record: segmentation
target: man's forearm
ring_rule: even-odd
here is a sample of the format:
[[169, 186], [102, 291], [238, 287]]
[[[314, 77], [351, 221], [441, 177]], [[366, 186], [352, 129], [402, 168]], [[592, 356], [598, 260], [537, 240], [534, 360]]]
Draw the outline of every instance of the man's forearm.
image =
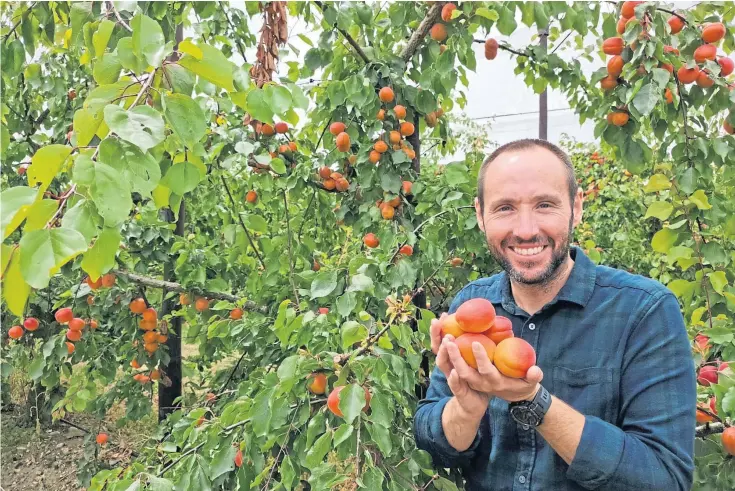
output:
[[538, 431], [547, 442], [566, 463], [570, 465], [574, 458], [581, 438], [585, 423], [585, 417], [573, 408], [554, 396], [552, 394], [552, 402], [545, 416], [542, 424], [537, 427]]
[[458, 403], [456, 398], [453, 397], [446, 405], [442, 414], [442, 426], [446, 439], [453, 448], [460, 452], [467, 450], [472, 444], [476, 436], [484, 414], [477, 416], [470, 415], [464, 411]]

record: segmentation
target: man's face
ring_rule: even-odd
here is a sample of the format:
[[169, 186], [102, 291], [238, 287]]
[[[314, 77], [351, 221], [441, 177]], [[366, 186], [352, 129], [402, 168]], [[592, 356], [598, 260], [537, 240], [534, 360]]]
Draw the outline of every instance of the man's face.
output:
[[582, 213], [582, 191], [578, 190], [572, 207], [570, 203], [565, 166], [554, 154], [544, 148], [534, 147], [524, 150], [507, 152], [499, 156], [486, 170], [484, 189], [484, 209], [480, 211], [479, 200], [475, 201], [478, 224], [485, 234], [490, 252], [514, 281], [526, 284], [543, 285], [555, 277], [568, 257], [573, 230], [580, 222]]

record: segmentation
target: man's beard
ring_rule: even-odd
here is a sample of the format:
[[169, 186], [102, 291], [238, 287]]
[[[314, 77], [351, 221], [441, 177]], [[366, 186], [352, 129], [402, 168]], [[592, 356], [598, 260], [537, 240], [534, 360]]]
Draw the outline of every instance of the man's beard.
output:
[[521, 242], [517, 242], [512, 245], [516, 246], [520, 245], [527, 246], [547, 246], [551, 248], [552, 257], [550, 262], [544, 271], [534, 277], [526, 277], [523, 272], [515, 268], [512, 263], [502, 251], [503, 249], [507, 248], [510, 243], [510, 239], [504, 239], [501, 243], [501, 250], [498, 249], [486, 238], [490, 253], [507, 273], [512, 281], [523, 284], [543, 286], [554, 280], [561, 272], [561, 267], [569, 257], [570, 245], [573, 239], [573, 213], [569, 222], [569, 229], [567, 234], [557, 247], [556, 243], [553, 239], [549, 238], [545, 240], [537, 236], [533, 240]]

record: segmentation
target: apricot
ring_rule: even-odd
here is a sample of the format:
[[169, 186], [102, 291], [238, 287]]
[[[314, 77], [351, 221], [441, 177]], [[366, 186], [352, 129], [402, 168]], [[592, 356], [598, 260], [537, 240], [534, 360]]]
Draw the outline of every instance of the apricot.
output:
[[460, 326], [456, 319], [456, 314], [451, 314], [440, 317], [439, 321], [440, 325], [440, 335], [443, 339], [447, 334], [451, 335], [456, 339], [466, 333]]
[[616, 27], [616, 32], [619, 34], [624, 34], [629, 19], [622, 17], [618, 20]]
[[380, 153], [374, 150], [372, 150], [369, 155], [369, 161], [374, 164], [378, 163], [381, 157]]
[[67, 349], [68, 354], [73, 354], [75, 350], [75, 345], [71, 342], [67, 342], [69, 341], [65, 342]]
[[75, 331], [82, 331], [86, 323], [85, 322], [82, 318], [73, 318], [69, 323], [69, 329]]
[[[339, 417], [343, 417], [343, 412], [339, 409], [340, 393], [346, 386], [337, 386], [331, 392], [328, 397], [327, 403], [328, 407], [332, 413]], [[362, 412], [366, 412], [369, 407], [371, 395], [367, 388], [363, 388], [365, 392], [365, 396], [366, 402]]]
[[624, 126], [629, 120], [629, 114], [625, 112], [613, 112], [611, 119], [612, 124], [616, 126]]
[[724, 77], [730, 75], [735, 69], [735, 62], [731, 58], [722, 56], [717, 58], [717, 63], [721, 66], [720, 76]]
[[620, 55], [615, 55], [608, 61], [607, 66], [607, 70], [610, 77], [617, 78], [622, 72], [624, 64], [624, 59]]
[[136, 360], [135, 359], [130, 362], [130, 366], [135, 369], [139, 369], [141, 367], [140, 363]]
[[157, 323], [155, 320], [151, 321], [142, 319], [139, 322], [139, 328], [143, 330], [150, 331], [151, 331], [156, 328]]
[[95, 281], [92, 281], [90, 277], [86, 277], [85, 281], [92, 290], [95, 290], [99, 288], [102, 284], [101, 278], [99, 278]]
[[600, 82], [601, 88], [606, 91], [608, 90], [612, 90], [614, 88], [618, 85], [617, 78], [613, 76], [608, 75], [607, 77], [603, 78]]
[[69, 341], [75, 342], [80, 340], [82, 335], [81, 331], [77, 330], [68, 329], [66, 333], [66, 336]]
[[315, 271], [319, 271], [321, 268], [320, 264], [315, 260], [313, 262], [312, 270]]
[[96, 437], [96, 443], [99, 445], [105, 445], [108, 441], [108, 435], [105, 433], [99, 433]]
[[511, 320], [503, 316], [496, 316], [492, 327], [482, 334], [488, 337], [497, 345], [503, 340], [514, 336], [512, 328], [512, 324]]
[[266, 136], [271, 136], [275, 134], [275, 130], [272, 125], [266, 123], [261, 126], [261, 133]]
[[462, 265], [463, 263], [463, 259], [458, 257], [455, 257], [450, 260], [450, 264], [454, 267], [458, 267]]
[[148, 331], [143, 335], [143, 339], [145, 343], [152, 343], [157, 342], [158, 337], [158, 333], [157, 333], [153, 331]]
[[457, 321], [463, 331], [470, 333], [481, 333], [486, 331], [492, 327], [496, 314], [493, 305], [489, 300], [482, 298], [473, 298], [461, 304], [457, 309], [455, 313]]
[[668, 87], [665, 92], [665, 97], [667, 104], [669, 104], [673, 103], [673, 95], [670, 89]]
[[318, 309], [319, 314], [323, 315], [327, 315], [329, 312], [329, 308], [325, 307], [322, 307]]
[[349, 182], [344, 178], [340, 178], [335, 181], [335, 186], [337, 191], [344, 192], [348, 190], [349, 188]]
[[348, 157], [348, 161], [350, 165], [354, 165], [357, 161], [357, 156], [353, 154]]
[[296, 152], [298, 148], [297, 143], [293, 141], [292, 141], [288, 143], [288, 147], [291, 152]]
[[135, 314], [142, 314], [146, 310], [147, 306], [145, 300], [142, 298], [137, 298], [132, 301], [129, 305], [131, 312]]
[[238, 449], [234, 458], [234, 464], [239, 468], [242, 466], [243, 462], [243, 457], [242, 450], [238, 448]]
[[280, 122], [275, 124], [275, 129], [276, 133], [283, 134], [287, 132], [288, 132], [288, 127], [287, 123], [283, 122]]
[[407, 195], [411, 195], [412, 193], [412, 182], [410, 181], [402, 181], [402, 189], [404, 194]]
[[715, 60], [716, 56], [717, 49], [715, 45], [711, 44], [703, 44], [697, 48], [694, 52], [694, 58], [697, 63], [703, 63], [707, 60]]
[[437, 117], [435, 112], [434, 112], [427, 114], [425, 117], [425, 121], [427, 126], [432, 128], [436, 126], [437, 122]]
[[725, 428], [722, 434], [722, 441], [723, 447], [726, 452], [731, 455], [735, 455], [735, 427], [731, 427]]
[[624, 46], [624, 40], [620, 37], [612, 37], [604, 40], [602, 45], [603, 53], [610, 55], [619, 55], [622, 53]]
[[502, 340], [496, 347], [494, 359], [494, 363], [498, 370], [504, 375], [514, 378], [524, 378], [529, 368], [536, 364], [536, 353], [532, 346], [526, 341], [520, 338], [512, 337]]
[[230, 319], [235, 320], [237, 320], [242, 319], [244, 311], [240, 308], [236, 308], [231, 311], [229, 315]]
[[406, 256], [411, 256], [413, 253], [413, 248], [411, 245], [405, 244], [407, 245], [403, 245], [399, 250], [399, 253]]
[[30, 317], [24, 320], [23, 326], [26, 330], [31, 331], [31, 332], [36, 330], [39, 326], [39, 322], [36, 318], [32, 317]]
[[389, 141], [393, 144], [397, 144], [401, 142], [402, 136], [399, 131], [391, 131], [389, 135]]
[[483, 334], [473, 333], [465, 333], [456, 338], [456, 343], [463, 358], [468, 365], [476, 369], [478, 366], [472, 347], [473, 343], [477, 342], [481, 344], [485, 350], [491, 363], [493, 361], [496, 345], [492, 340]]
[[323, 373], [319, 372], [319, 373], [312, 374], [309, 381], [308, 388], [312, 393], [319, 395], [326, 393], [327, 381], [327, 376]]
[[[384, 87], [380, 89], [379, 94], [379, 98], [382, 102], [387, 103], [393, 101], [394, 97], [394, 91], [389, 87]], [[383, 112], [383, 118], [384, 116], [384, 110]], [[379, 117], [378, 117], [378, 119], [383, 119]], [[380, 112], [379, 115], [380, 117]]]
[[382, 121], [385, 119], [385, 111], [384, 109], [380, 109], [377, 114], [375, 118], [379, 120]]
[[487, 60], [492, 60], [496, 58], [499, 46], [497, 40], [493, 38], [489, 38], [485, 41], [484, 50], [484, 55]]
[[447, 36], [447, 32], [446, 27], [442, 24], [435, 24], [430, 31], [430, 35], [432, 39], [440, 43], [446, 40]]
[[721, 40], [725, 35], [726, 30], [724, 24], [720, 22], [716, 22], [714, 23], [710, 23], [705, 26], [702, 31], [702, 40], [706, 43], [715, 43]]
[[382, 154], [388, 150], [388, 146], [385, 141], [379, 140], [374, 145], [374, 150], [377, 152]]
[[723, 124], [723, 129], [726, 133], [731, 135], [734, 134], [735, 134], [735, 129], [728, 121], [724, 121]]
[[150, 376], [151, 380], [160, 380], [160, 371], [157, 369], [155, 369], [151, 371], [151, 375]]
[[696, 422], [699, 423], [706, 423], [713, 422], [715, 418], [708, 414], [704, 411], [697, 407], [696, 412]]
[[345, 131], [346, 127], [345, 123], [339, 122], [335, 122], [330, 125], [329, 130], [332, 135], [336, 136]]
[[634, 17], [635, 13], [635, 7], [644, 2], [640, 1], [624, 1], [621, 10], [621, 16], [626, 19]]
[[333, 179], [329, 178], [323, 182], [323, 184], [324, 188], [331, 191], [335, 189], [336, 187], [336, 183]]
[[148, 353], [152, 353], [156, 351], [157, 350], [159, 346], [157, 342], [154, 342], [150, 343], [146, 343], [144, 344], [144, 348]]
[[685, 27], [685, 22], [681, 18], [676, 15], [672, 15], [667, 21], [671, 29], [671, 34], [677, 34]]
[[701, 368], [698, 375], [697, 380], [701, 385], [707, 387], [713, 384], [717, 384], [718, 380], [718, 371], [716, 367], [712, 365], [706, 365]]
[[58, 323], [62, 324], [66, 324], [74, 318], [73, 313], [71, 308], [60, 308], [55, 314], [55, 318]]
[[701, 70], [697, 78], [696, 83], [699, 86], [703, 88], [711, 88], [714, 84], [714, 79], [710, 78], [708, 74], [705, 70]]
[[696, 81], [699, 75], [700, 69], [697, 67], [689, 68], [688, 69], [686, 65], [682, 65], [677, 72], [677, 76], [680, 82], [684, 84], [690, 84]]
[[452, 18], [452, 12], [458, 7], [452, 3], [448, 3], [443, 6], [443, 7], [441, 11], [441, 17], [444, 22], [450, 22]]
[[108, 274], [103, 275], [101, 279], [102, 282], [102, 286], [106, 288], [110, 288], [115, 285], [116, 280], [116, 276], [112, 273], [108, 273]]
[[336, 145], [338, 150], [342, 152], [347, 152], [350, 148], [350, 136], [345, 132], [341, 132], [336, 138]]
[[200, 312], [201, 312], [208, 309], [209, 305], [209, 300], [201, 297], [196, 300], [195, 305], [195, 309]]
[[15, 340], [19, 339], [23, 336], [24, 332], [23, 328], [19, 325], [15, 325], [8, 330], [8, 335], [11, 339], [15, 339]]
[[324, 166], [320, 168], [318, 173], [319, 173], [320, 178], [324, 179], [328, 179], [333, 171], [329, 168], [330, 167]]
[[374, 234], [373, 233], [369, 233], [364, 236], [363, 241], [364, 245], [369, 248], [375, 248], [379, 246], [379, 241], [378, 237]]
[[396, 105], [393, 110], [395, 114], [398, 119], [405, 119], [407, 112], [405, 107], [401, 105]]
[[190, 305], [191, 301], [189, 297], [186, 293], [181, 293], [179, 297], [179, 303], [182, 305]]
[[395, 208], [386, 203], [381, 207], [381, 215], [384, 219], [389, 220], [393, 219], [393, 218], [395, 214]]
[[153, 320], [153, 321], [157, 320], [157, 313], [155, 309], [150, 307], [149, 306], [142, 314], [142, 318], [149, 321]]
[[400, 126], [400, 132], [402, 135], [407, 137], [413, 135], [415, 129], [413, 124], [409, 122], [403, 122]]

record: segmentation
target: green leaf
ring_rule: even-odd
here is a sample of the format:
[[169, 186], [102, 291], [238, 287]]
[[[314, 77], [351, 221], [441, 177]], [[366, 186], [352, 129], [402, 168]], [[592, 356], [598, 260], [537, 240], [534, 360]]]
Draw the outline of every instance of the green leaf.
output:
[[706, 334], [710, 339], [713, 342], [717, 344], [723, 344], [732, 342], [735, 337], [735, 333], [730, 329], [724, 326], [716, 326], [706, 330]]
[[41, 148], [36, 152], [32, 158], [32, 164], [27, 170], [28, 182], [31, 187], [40, 184], [39, 194], [44, 193], [58, 173], [67, 157], [71, 154], [72, 148], [65, 145], [53, 144]]
[[273, 122], [273, 112], [262, 89], [252, 89], [247, 95], [245, 105], [245, 109], [251, 116], [253, 118], [263, 122]]
[[328, 296], [333, 292], [337, 285], [337, 272], [320, 272], [312, 282], [311, 287], [311, 298], [320, 298]]
[[219, 49], [202, 43], [197, 45], [203, 54], [201, 60], [189, 54], [184, 55], [179, 61], [180, 65], [190, 70], [200, 77], [230, 92], [234, 90], [232, 70], [232, 64]]
[[100, 215], [103, 219], [106, 226], [115, 226], [121, 223], [126, 219], [133, 204], [130, 194], [129, 182], [123, 179], [122, 174], [112, 167], [101, 162], [94, 163], [89, 157], [82, 155], [76, 159], [73, 173], [76, 180], [90, 188], [90, 193]]
[[95, 58], [99, 59], [105, 52], [116, 23], [108, 19], [103, 19], [92, 37], [92, 42], [95, 53]]
[[449, 164], [444, 167], [444, 175], [447, 182], [450, 186], [455, 187], [469, 182], [468, 173], [468, 169], [462, 164], [456, 163], [452, 163], [454, 164]]
[[161, 172], [159, 164], [149, 153], [143, 152], [136, 146], [123, 140], [113, 137], [108, 137], [100, 143], [99, 161], [104, 163], [117, 170], [129, 184], [131, 191], [138, 192], [144, 197], [148, 197], [158, 184], [161, 178]]
[[187, 95], [191, 95], [193, 91], [196, 80], [194, 75], [187, 69], [177, 64], [168, 64], [161, 67], [164, 72], [163, 81], [164, 85], [175, 93], [179, 93]]
[[149, 64], [146, 60], [135, 55], [133, 48], [133, 44], [132, 37], [126, 37], [119, 40], [115, 52], [117, 54], [119, 61], [123, 68], [133, 71], [136, 74], [141, 74], [148, 70]]
[[711, 209], [713, 207], [709, 203], [708, 198], [702, 189], [695, 191], [690, 197], [689, 195], [689, 200], [696, 205], [698, 209], [703, 210]]
[[92, 202], [82, 199], [64, 213], [62, 220], [61, 227], [67, 229], [71, 229], [80, 232], [88, 243], [96, 236], [101, 225], [101, 219], [96, 210], [96, 208]]
[[696, 182], [695, 169], [692, 167], [688, 167], [682, 174], [678, 181], [679, 187], [683, 192], [689, 194], [693, 192], [696, 186]]
[[384, 476], [380, 469], [374, 467], [370, 467], [366, 469], [362, 477], [364, 483], [367, 489], [374, 490], [383, 490]]
[[137, 106], [128, 111], [116, 105], [110, 104], [105, 107], [104, 112], [104, 119], [110, 129], [123, 139], [128, 141], [139, 147], [144, 152], [162, 142], [164, 138], [164, 123], [160, 113], [148, 105]]
[[88, 21], [92, 21], [92, 2], [75, 2], [71, 4], [71, 10], [69, 15], [71, 20], [72, 35], [68, 45], [73, 46], [83, 40], [83, 27]]
[[475, 11], [475, 15], [483, 17], [491, 21], [496, 21], [499, 19], [499, 15], [495, 9], [489, 9], [485, 7], [480, 7]]
[[[93, 70], [93, 78], [99, 85], [112, 84], [118, 81], [120, 72], [122, 68], [122, 64], [118, 55], [111, 53], [107, 53], [95, 62]], [[76, 132], [77, 125], [75, 125], [74, 127]]]
[[304, 463], [307, 468], [312, 469], [320, 465], [332, 447], [332, 432], [328, 431], [322, 435], [306, 453]]
[[363, 325], [355, 321], [347, 321], [341, 326], [342, 348], [346, 351], [356, 343], [364, 341], [368, 336], [367, 328]]
[[708, 274], [711, 283], [714, 290], [721, 295], [722, 295], [724, 291], [724, 287], [728, 285], [728, 281], [726, 275], [724, 271], [715, 271]]
[[232, 445], [226, 444], [214, 455], [210, 464], [210, 478], [214, 480], [223, 475], [234, 470], [235, 469], [234, 458], [237, 452], [238, 448]]
[[655, 201], [647, 208], [646, 214], [644, 218], [655, 217], [661, 220], [666, 220], [670, 216], [673, 211], [673, 205], [668, 202]]
[[82, 108], [78, 110], [74, 113], [73, 124], [76, 137], [76, 144], [79, 146], [87, 146], [93, 139], [103, 121], [101, 115], [90, 110]]
[[47, 287], [51, 276], [58, 272], [63, 265], [87, 249], [87, 242], [80, 233], [69, 229], [42, 229], [25, 234], [20, 242], [21, 253], [20, 262], [20, 269], [24, 279], [32, 287], [39, 289]]
[[43, 376], [43, 370], [45, 366], [45, 358], [41, 356], [36, 356], [33, 360], [28, 367], [28, 374], [32, 380], [36, 381]]
[[650, 83], [643, 86], [637, 93], [632, 102], [634, 107], [644, 116], [649, 116], [660, 99], [659, 89]]
[[147, 491], [173, 491], [174, 487], [174, 483], [168, 479], [162, 478], [157, 477], [152, 475], [148, 475]]
[[682, 298], [686, 297], [690, 295], [694, 292], [695, 284], [694, 282], [690, 282], [686, 280], [681, 279], [677, 279], [672, 281], [666, 285], [678, 298]]
[[38, 194], [35, 189], [24, 186], [17, 186], [5, 190], [0, 193], [0, 224], [3, 234], [3, 240], [9, 236], [26, 218], [28, 213]]
[[207, 127], [207, 120], [203, 110], [192, 98], [187, 95], [181, 94], [173, 94], [162, 97], [162, 104], [164, 115], [167, 121], [171, 126], [174, 132], [184, 143], [188, 148], [192, 149], [196, 143], [200, 141], [205, 134]]
[[82, 269], [86, 272], [94, 282], [103, 274], [111, 270], [115, 265], [115, 257], [121, 243], [122, 237], [117, 229], [113, 228], [105, 228], [99, 236], [92, 247], [85, 253], [81, 265]]
[[729, 388], [722, 400], [722, 409], [725, 413], [730, 414], [735, 414], [735, 386]]
[[499, 32], [504, 35], [508, 36], [514, 32], [517, 26], [515, 19], [515, 11], [503, 6], [500, 11], [500, 17], [499, 21], [496, 26]]
[[372, 278], [366, 275], [359, 273], [351, 277], [351, 283], [346, 292], [367, 292], [372, 294], [374, 290], [374, 284]]
[[392, 444], [391, 437], [389, 429], [380, 425], [366, 424], [368, 431], [377, 445], [381, 452], [385, 455], [389, 455], [392, 450]]
[[149, 65], [156, 67], [160, 66], [165, 56], [164, 48], [165, 40], [161, 26], [155, 21], [139, 12], [130, 22], [130, 26], [133, 30], [132, 35], [132, 48], [135, 55], [140, 59], [145, 59]]
[[291, 94], [287, 88], [281, 85], [269, 84], [264, 88], [264, 96], [273, 113], [283, 116], [293, 105]]
[[651, 176], [647, 184], [645, 185], [644, 190], [647, 193], [660, 191], [668, 189], [672, 186], [669, 178], [662, 174], [656, 174]]
[[395, 407], [395, 401], [386, 396], [382, 392], [378, 392], [372, 395], [370, 406], [370, 419], [374, 422], [383, 426], [389, 428], [394, 424], [395, 414], [394, 405]]
[[26, 282], [21, 271], [21, 251], [19, 247], [12, 255], [8, 266], [2, 279], [2, 294], [8, 308], [13, 314], [19, 317], [24, 316], [25, 305], [30, 291], [30, 287]]
[[549, 22], [548, 14], [546, 12], [544, 4], [540, 2], [534, 2], [534, 15], [537, 26], [542, 29], [547, 29]]
[[357, 304], [356, 294], [351, 292], [347, 292], [337, 298], [336, 304], [337, 308], [337, 312], [343, 317], [348, 317], [353, 311]]
[[709, 263], [713, 265], [720, 264], [727, 264], [728, 258], [721, 244], [711, 241], [702, 246], [702, 253], [704, 257]]
[[286, 164], [282, 158], [274, 158], [269, 162], [270, 168], [271, 166], [272, 171], [278, 174], [285, 174], [287, 171]]
[[349, 425], [357, 418], [364, 407], [366, 402], [365, 395], [365, 390], [360, 386], [356, 384], [351, 384], [344, 387], [339, 394], [339, 402], [338, 406], [344, 416], [344, 419]]
[[674, 246], [678, 238], [678, 234], [672, 230], [667, 228], [664, 228], [656, 233], [653, 237], [651, 243], [653, 250], [661, 253], [666, 254], [672, 246]]
[[198, 168], [193, 164], [187, 161], [184, 161], [171, 166], [166, 173], [161, 183], [177, 194], [182, 195], [195, 189], [201, 179], [201, 174]]
[[42, 199], [34, 203], [29, 210], [27, 219], [23, 231], [28, 232], [44, 228], [48, 222], [58, 210], [59, 206], [59, 202], [53, 199]]
[[263, 233], [267, 232], [268, 228], [268, 224], [266, 220], [262, 217], [258, 215], [253, 214], [249, 214], [244, 217], [244, 221], [247, 227], [252, 230], [259, 233]]
[[347, 424], [345, 423], [340, 426], [335, 432], [334, 436], [333, 445], [335, 448], [350, 437], [353, 432], [354, 428], [351, 424]]

